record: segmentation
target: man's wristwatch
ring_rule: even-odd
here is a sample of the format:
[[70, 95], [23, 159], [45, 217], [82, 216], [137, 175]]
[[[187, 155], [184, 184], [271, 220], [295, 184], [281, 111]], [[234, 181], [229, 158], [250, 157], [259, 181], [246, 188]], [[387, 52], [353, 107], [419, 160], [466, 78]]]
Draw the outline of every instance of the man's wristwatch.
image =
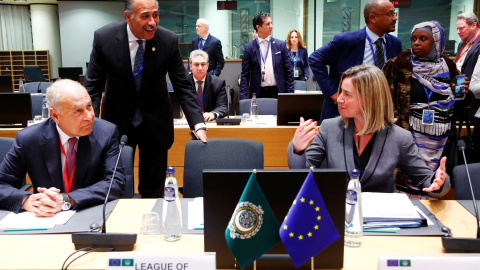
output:
[[62, 196], [64, 201], [62, 206], [62, 210], [65, 211], [70, 210], [71, 206], [71, 205], [68, 195], [64, 193], [61, 193]]

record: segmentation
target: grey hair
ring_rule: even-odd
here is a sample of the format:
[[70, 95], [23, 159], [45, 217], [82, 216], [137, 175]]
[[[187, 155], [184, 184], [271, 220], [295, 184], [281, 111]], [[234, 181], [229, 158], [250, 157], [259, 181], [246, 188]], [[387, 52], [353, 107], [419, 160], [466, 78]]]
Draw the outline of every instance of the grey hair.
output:
[[468, 25], [473, 25], [471, 24], [476, 23], [478, 28], [479, 24], [479, 21], [477, 17], [474, 13], [470, 12], [464, 12], [457, 16], [457, 20], [464, 19]]
[[[133, 5], [134, 0], [125, 0], [125, 12], [126, 10], [127, 14], [129, 14], [131, 19], [133, 19], [134, 7], [134, 3]], [[159, 6], [159, 5], [157, 0], [155, 0], [155, 1], [157, 5], [157, 10]]]
[[383, 0], [372, 0], [368, 1], [364, 8], [364, 15], [365, 23], [368, 24], [369, 20], [369, 16], [372, 12], [373, 14], [379, 6], [380, 2], [385, 1]]
[[205, 51], [197, 49], [198, 50], [195, 50], [190, 53], [189, 62], [192, 63], [193, 59], [194, 58], [198, 56], [202, 56], [208, 64], [209, 60], [208, 55]]
[[203, 18], [199, 18], [197, 21], [197, 23], [199, 23], [206, 27], [208, 30], [209, 28], [209, 21], [207, 19]]
[[67, 91], [78, 91], [78, 88], [83, 89], [83, 92], [87, 90], [78, 82], [68, 79], [58, 79], [51, 85], [47, 88], [46, 99], [48, 109], [49, 108], [53, 108], [60, 113], [62, 113], [62, 108], [61, 104], [62, 92]]

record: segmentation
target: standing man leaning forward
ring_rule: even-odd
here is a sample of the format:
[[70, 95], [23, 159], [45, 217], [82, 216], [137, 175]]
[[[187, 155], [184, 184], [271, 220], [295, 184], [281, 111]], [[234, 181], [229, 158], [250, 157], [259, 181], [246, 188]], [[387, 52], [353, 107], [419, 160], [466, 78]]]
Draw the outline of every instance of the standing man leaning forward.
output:
[[215, 118], [224, 117], [227, 113], [227, 96], [225, 88], [225, 80], [219, 78], [207, 73], [209, 66], [209, 57], [207, 53], [201, 50], [195, 50], [190, 53], [189, 61], [192, 72], [189, 76], [189, 80], [193, 88], [196, 89], [198, 102], [202, 108], [204, 119], [206, 121], [211, 121], [217, 119]]
[[223, 54], [222, 49], [221, 41], [209, 33], [209, 21], [203, 18], [199, 18], [196, 23], [196, 33], [199, 35], [192, 40], [192, 51], [199, 49], [204, 51], [208, 54], [209, 58], [209, 62], [208, 73], [215, 76], [220, 76], [222, 70], [225, 62]]
[[134, 148], [139, 147], [139, 191], [143, 198], [162, 198], [168, 151], [174, 141], [173, 119], [165, 77], [168, 73], [176, 95], [183, 109], [191, 129], [195, 129], [199, 138], [206, 144], [206, 128], [197, 98], [187, 78], [187, 72], [183, 65], [176, 34], [159, 26], [158, 3], [154, 0], [125, 0], [125, 21], [112, 23], [95, 31], [93, 47], [85, 80], [85, 85], [92, 99], [95, 112], [98, 113], [103, 89], [105, 89], [102, 105], [101, 117], [117, 125], [121, 133], [129, 136], [128, 144]]
[[[115, 125], [103, 120], [95, 118], [90, 97], [84, 87], [78, 83], [67, 79], [57, 81], [48, 88], [46, 97], [51, 117], [46, 121], [24, 129], [18, 132], [13, 146], [0, 164], [0, 208], [15, 212], [22, 210], [33, 212], [37, 216], [52, 216], [59, 211], [72, 209], [76, 210], [103, 203], [108, 190], [119, 152], [119, 133]], [[118, 199], [123, 193], [125, 182], [125, 178], [123, 165], [121, 159], [113, 180], [109, 200]], [[24, 178], [27, 172], [34, 186], [35, 194], [19, 190]]]
[[273, 27], [271, 18], [268, 13], [260, 12], [254, 15], [253, 22], [254, 29], [257, 29], [258, 37], [251, 42], [245, 45], [244, 54], [242, 61], [242, 68], [240, 86], [240, 99], [251, 98], [253, 93], [256, 93], [257, 98], [277, 98], [278, 93], [294, 93], [294, 82], [293, 69], [291, 65], [290, 56], [285, 42], [271, 37]]
[[[325, 96], [331, 98], [325, 98], [320, 119], [320, 123], [325, 119], [333, 118], [339, 115], [336, 103], [339, 83], [342, 73], [351, 67], [362, 64], [368, 64], [375, 65], [381, 69], [386, 61], [397, 56], [401, 50], [401, 40], [387, 33], [395, 31], [395, 27], [397, 19], [397, 14], [391, 2], [386, 0], [371, 0], [364, 6], [364, 17], [366, 24], [365, 28], [352, 32], [346, 32], [336, 35], [331, 42], [320, 48], [311, 54], [309, 58], [310, 67]], [[326, 66], [330, 66], [330, 76], [328, 70]]]

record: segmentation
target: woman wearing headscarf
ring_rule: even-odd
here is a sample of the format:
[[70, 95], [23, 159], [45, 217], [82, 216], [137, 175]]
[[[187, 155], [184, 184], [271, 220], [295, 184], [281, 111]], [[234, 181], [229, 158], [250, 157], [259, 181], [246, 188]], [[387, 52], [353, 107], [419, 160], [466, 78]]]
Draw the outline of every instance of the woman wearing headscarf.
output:
[[[407, 130], [411, 131], [414, 141], [418, 148], [420, 157], [424, 160], [427, 166], [433, 170], [437, 169], [442, 153], [450, 132], [453, 113], [453, 106], [455, 102], [454, 92], [452, 91], [455, 78], [459, 73], [454, 62], [442, 54], [445, 46], [445, 35], [440, 25], [434, 22], [422, 22], [413, 27], [410, 38], [412, 48], [401, 52], [397, 57], [390, 60], [385, 64], [383, 70], [391, 90], [394, 107], [396, 124]], [[414, 187], [404, 173], [397, 171], [395, 175], [396, 189], [415, 195], [410, 197], [426, 199], [423, 192]]]
[[289, 31], [287, 38], [286, 46], [289, 51], [291, 63], [294, 70], [294, 74], [295, 80], [300, 80], [304, 81], [308, 80], [309, 76], [308, 55], [307, 49], [303, 42], [300, 32], [294, 29]]

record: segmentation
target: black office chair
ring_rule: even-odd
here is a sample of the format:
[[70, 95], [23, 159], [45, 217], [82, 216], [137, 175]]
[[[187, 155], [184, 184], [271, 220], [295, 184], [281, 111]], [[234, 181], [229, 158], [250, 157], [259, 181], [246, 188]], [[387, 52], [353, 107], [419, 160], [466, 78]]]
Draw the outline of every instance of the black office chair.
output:
[[38, 66], [25, 66], [24, 69], [24, 73], [25, 81], [28, 82], [45, 82], [47, 81], [40, 67]]
[[32, 118], [33, 120], [36, 115], [42, 115], [42, 111], [43, 99], [45, 95], [46, 94], [37, 94], [35, 93], [30, 95], [31, 96], [32, 108]]
[[207, 145], [198, 140], [190, 141], [186, 142], [184, 165], [183, 190], [184, 198], [203, 197], [203, 169], [264, 169], [264, 162], [263, 143], [253, 140], [226, 138], [214, 138], [208, 140]]
[[132, 147], [130, 146], [125, 145], [122, 151], [121, 156], [124, 167], [124, 171], [126, 178], [125, 189], [122, 198], [139, 198], [139, 194], [135, 194], [134, 191], [134, 152]]
[[297, 90], [307, 90], [306, 82], [304, 81], [299, 80], [295, 80], [294, 89]]
[[25, 92], [28, 93], [41, 93], [46, 94], [46, 92], [47, 88], [53, 83], [47, 82], [42, 82], [38, 81], [40, 82], [31, 82], [24, 84]]
[[[0, 137], [0, 164], [2, 163], [6, 155], [11, 148], [15, 141], [15, 139], [14, 138], [4, 137]], [[20, 188], [20, 190], [24, 191], [28, 190], [31, 186], [29, 183], [27, 186], [26, 182], [26, 178], [24, 178], [22, 182], [22, 186], [17, 188]]]
[[[453, 176], [452, 176], [455, 188], [455, 200], [472, 200], [471, 190], [470, 189], [470, 185], [468, 181], [466, 169], [465, 165], [459, 165], [454, 167], [453, 172]], [[468, 165], [468, 169], [471, 177], [474, 193], [476, 200], [480, 200], [480, 163], [473, 163]]]
[[[277, 103], [278, 103], [276, 98], [257, 98], [258, 114], [261, 115], [277, 115]], [[239, 101], [239, 107], [240, 115], [243, 115], [243, 113], [250, 113], [251, 99], [244, 99]]]

